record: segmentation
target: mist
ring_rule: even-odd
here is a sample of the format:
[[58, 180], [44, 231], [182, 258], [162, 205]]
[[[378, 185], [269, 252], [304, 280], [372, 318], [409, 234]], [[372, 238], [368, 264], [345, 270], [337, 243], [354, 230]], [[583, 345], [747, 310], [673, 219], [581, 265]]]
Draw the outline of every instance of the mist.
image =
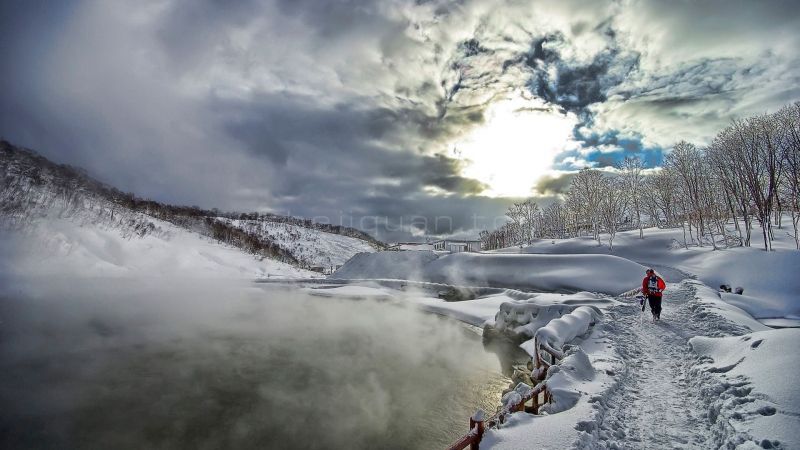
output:
[[497, 358], [483, 350], [479, 337], [454, 321], [423, 313], [400, 302], [313, 297], [301, 289], [236, 282], [203, 282], [196, 280], [68, 279], [16, 279], [0, 283], [0, 447], [119, 448], [428, 448], [445, 446], [465, 431], [467, 418], [478, 407], [493, 411], [508, 380], [501, 376]]

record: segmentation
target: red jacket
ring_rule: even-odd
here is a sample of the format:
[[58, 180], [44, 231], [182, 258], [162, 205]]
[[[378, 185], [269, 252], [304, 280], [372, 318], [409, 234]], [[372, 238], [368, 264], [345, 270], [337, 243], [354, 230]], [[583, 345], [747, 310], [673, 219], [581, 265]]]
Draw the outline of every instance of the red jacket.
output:
[[643, 279], [642, 286], [642, 291], [644, 295], [652, 295], [658, 297], [662, 297], [662, 292], [665, 288], [665, 284], [664, 280], [660, 277], [656, 275], [657, 281], [657, 287], [658, 291], [649, 292], [649, 276], [647, 276]]

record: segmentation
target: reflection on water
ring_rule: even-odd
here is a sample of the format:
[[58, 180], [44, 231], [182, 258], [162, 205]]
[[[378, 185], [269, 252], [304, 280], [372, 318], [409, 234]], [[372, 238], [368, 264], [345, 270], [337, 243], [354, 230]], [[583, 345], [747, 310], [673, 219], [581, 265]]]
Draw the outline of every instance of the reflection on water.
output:
[[468, 418], [478, 406], [493, 411], [508, 380], [499, 375], [498, 358], [483, 351], [480, 338], [449, 321], [394, 304], [317, 298], [275, 288], [255, 289], [245, 286], [178, 286], [142, 288], [138, 283], [109, 283], [93, 280], [90, 292], [77, 292], [74, 285], [25, 285], [11, 295], [7, 290], [0, 299], [0, 402], [0, 448], [72, 447], [103, 448], [442, 448], [466, 431]]

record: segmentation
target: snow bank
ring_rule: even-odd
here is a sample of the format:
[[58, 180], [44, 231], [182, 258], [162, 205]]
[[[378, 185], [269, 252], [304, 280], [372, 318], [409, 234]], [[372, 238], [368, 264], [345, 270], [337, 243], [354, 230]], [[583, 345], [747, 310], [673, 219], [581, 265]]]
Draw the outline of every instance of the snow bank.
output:
[[535, 333], [541, 328], [545, 326], [552, 320], [558, 318], [572, 310], [573, 307], [566, 305], [557, 305], [543, 306], [534, 302], [527, 301], [523, 302], [506, 302], [501, 305], [495, 317], [495, 327], [500, 331], [510, 331], [516, 334], [522, 334], [530, 338], [534, 337]]
[[[541, 344], [548, 344], [552, 349], [560, 350], [564, 344], [569, 343], [577, 337], [586, 334], [591, 326], [598, 320], [600, 313], [592, 307], [586, 306], [581, 306], [576, 308], [571, 312], [549, 322], [537, 331], [534, 337]], [[536, 348], [528, 348], [532, 346], [531, 340], [521, 345], [532, 356], [536, 353]]]
[[[532, 338], [537, 330], [553, 318], [560, 317], [561, 313], [552, 315], [548, 312], [540, 312], [543, 307], [551, 305], [562, 305], [562, 307], [550, 311], [568, 311], [576, 306], [587, 305], [607, 306], [616, 303], [613, 299], [595, 293], [583, 292], [572, 294], [534, 293], [526, 293], [530, 298], [526, 300], [519, 300], [515, 297], [521, 293], [514, 291], [506, 291], [505, 293], [488, 295], [471, 300], [451, 302], [438, 298], [413, 295], [404, 295], [405, 299], [417, 304], [425, 310], [449, 316], [478, 327], [489, 325], [517, 333], [521, 333]], [[538, 311], [521, 311], [511, 312], [516, 308], [530, 308]], [[497, 323], [498, 319], [503, 321], [499, 326]], [[512, 305], [529, 305], [518, 307]]]
[[759, 319], [776, 318], [800, 319], [800, 301], [796, 301], [789, 305], [780, 299], [772, 298], [756, 298], [751, 296], [727, 293], [720, 293], [722, 299], [727, 303], [742, 309], [755, 318]]
[[608, 255], [558, 255], [461, 253], [438, 256], [432, 252], [382, 252], [370, 254], [358, 254], [332, 275], [332, 278], [349, 279], [370, 279], [383, 278], [428, 281], [458, 285], [489, 286], [560, 292], [589, 291], [616, 294], [627, 291], [639, 283], [645, 267], [625, 259]]
[[[699, 318], [704, 318], [707, 313], [715, 314], [727, 319], [728, 323], [723, 323], [718, 325], [716, 332], [720, 333], [737, 334], [742, 334], [743, 332], [760, 331], [769, 329], [768, 327], [753, 318], [750, 314], [734, 305], [726, 302], [722, 298], [723, 294], [695, 280], [685, 280], [680, 284], [694, 287], [695, 291], [695, 297], [704, 311], [695, 311]], [[746, 327], [740, 331], [736, 327]]]
[[731, 427], [737, 432], [730, 438], [729, 447], [738, 446], [742, 447], [760, 445], [764, 448], [800, 448], [800, 391], [797, 387], [795, 376], [800, 370], [800, 353], [796, 348], [800, 338], [800, 329], [782, 329], [757, 332], [742, 336], [718, 338], [694, 337], [689, 341], [693, 350], [703, 358], [697, 369], [716, 375], [722, 381], [720, 392], [709, 392], [714, 398], [710, 413], [718, 416], [716, 422], [728, 421], [717, 425]]
[[558, 292], [565, 291], [590, 291], [617, 294], [628, 290], [634, 285], [638, 284], [645, 267], [617, 256], [598, 255], [516, 255], [460, 253], [441, 257], [424, 267], [429, 276], [457, 284], [495, 286]]
[[546, 381], [547, 387], [552, 397], [552, 402], [545, 405], [541, 410], [546, 413], [553, 414], [565, 411], [575, 406], [581, 397], [580, 385], [595, 380], [596, 373], [586, 353], [578, 347], [570, 347], [564, 359], [557, 365], [549, 369]]

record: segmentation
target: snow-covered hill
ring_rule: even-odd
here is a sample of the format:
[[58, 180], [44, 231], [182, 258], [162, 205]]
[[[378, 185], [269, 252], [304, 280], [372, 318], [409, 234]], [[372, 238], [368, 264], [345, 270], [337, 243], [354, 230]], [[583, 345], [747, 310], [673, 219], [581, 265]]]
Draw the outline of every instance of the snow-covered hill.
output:
[[276, 243], [300, 260], [313, 267], [321, 267], [326, 269], [342, 265], [355, 254], [363, 252], [373, 252], [377, 249], [373, 244], [358, 238], [336, 234], [308, 228], [289, 223], [283, 223], [264, 220], [241, 220], [218, 217], [217, 220], [242, 230], [249, 234], [259, 236]]
[[[382, 244], [359, 230], [314, 223], [307, 220], [269, 214], [231, 214], [221, 217], [219, 211], [207, 211], [194, 207], [173, 206], [138, 198], [93, 179], [79, 169], [54, 163], [30, 150], [19, 148], [3, 141], [0, 145], [0, 248], [3, 256], [0, 267], [7, 272], [35, 274], [80, 273], [99, 275], [152, 274], [253, 277], [282, 276], [310, 276], [316, 274], [306, 269], [318, 266], [325, 268], [338, 265], [356, 253], [374, 251]], [[248, 217], [240, 220], [225, 217]]]
[[315, 273], [269, 258], [252, 255], [203, 235], [139, 213], [128, 213], [118, 221], [102, 220], [98, 214], [62, 215], [57, 208], [52, 208], [43, 215], [27, 219], [24, 226], [9, 227], [7, 222], [0, 236], [0, 272], [8, 275], [25, 276], [135, 277], [142, 280], [151, 277], [228, 278], [299, 277], [320, 276]]

